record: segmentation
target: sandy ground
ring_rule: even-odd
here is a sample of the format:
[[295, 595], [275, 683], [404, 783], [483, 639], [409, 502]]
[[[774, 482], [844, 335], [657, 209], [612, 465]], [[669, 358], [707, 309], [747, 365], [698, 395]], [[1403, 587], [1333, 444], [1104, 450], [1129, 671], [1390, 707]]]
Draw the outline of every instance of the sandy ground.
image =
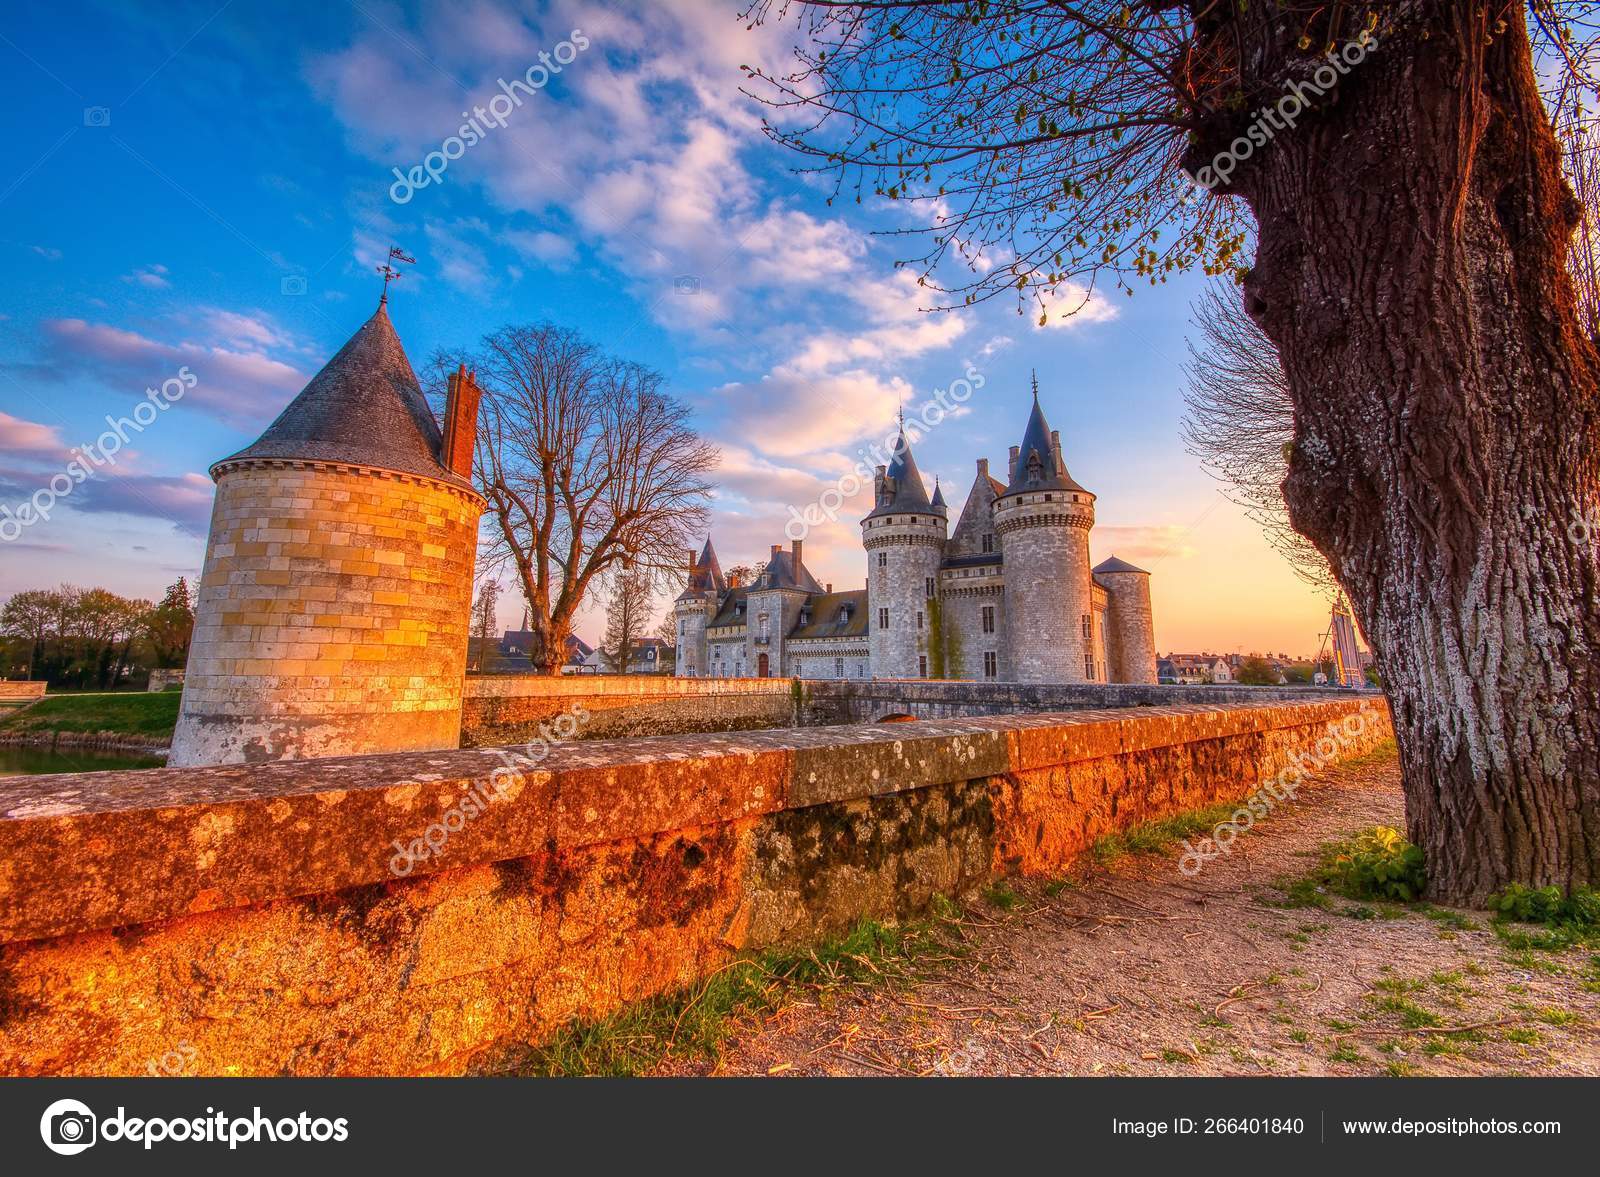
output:
[[1178, 873], [1178, 854], [1127, 856], [1106, 867], [1088, 867], [1066, 885], [1018, 884], [1009, 908], [978, 896], [939, 927], [942, 942], [914, 964], [915, 979], [810, 998], [801, 993], [774, 1015], [741, 1027], [717, 1063], [675, 1060], [664, 1072], [748, 1075], [1242, 1075], [1491, 1074], [1600, 1075], [1600, 957], [1582, 949], [1559, 953], [1511, 950], [1494, 935], [1482, 913], [1379, 908], [1334, 898], [1329, 907], [1278, 908], [1284, 897], [1273, 883], [1307, 875], [1323, 842], [1378, 825], [1403, 826], [1397, 764], [1389, 759], [1326, 772], [1193, 879]]

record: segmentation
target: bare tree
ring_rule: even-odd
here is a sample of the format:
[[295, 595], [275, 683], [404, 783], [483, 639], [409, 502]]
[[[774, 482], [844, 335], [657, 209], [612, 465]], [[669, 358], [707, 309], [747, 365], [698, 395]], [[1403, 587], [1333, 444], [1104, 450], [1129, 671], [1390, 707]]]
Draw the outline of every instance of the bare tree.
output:
[[602, 650], [615, 673], [622, 674], [627, 672], [636, 644], [645, 635], [651, 613], [655, 590], [652, 575], [645, 569], [629, 568], [618, 571], [611, 579], [611, 591], [607, 607], [607, 623]]
[[498, 631], [497, 613], [501, 586], [496, 579], [489, 577], [483, 580], [474, 604], [469, 636], [469, 646], [476, 650], [476, 668], [482, 673], [491, 669], [493, 644]]
[[650, 570], [670, 568], [704, 529], [716, 449], [692, 430], [687, 409], [664, 391], [661, 375], [640, 365], [606, 356], [575, 331], [547, 324], [506, 327], [485, 338], [474, 354], [436, 356], [433, 367], [436, 383], [460, 361], [475, 369], [484, 394], [475, 461], [475, 482], [489, 501], [483, 558], [488, 567], [510, 567], [528, 604], [535, 646], [530, 659], [540, 673], [560, 673], [575, 615], [594, 583], [625, 563]]
[[1200, 294], [1191, 320], [1196, 334], [1188, 340], [1189, 359], [1185, 366], [1187, 415], [1182, 427], [1187, 447], [1226, 488], [1226, 493], [1262, 530], [1269, 543], [1304, 581], [1331, 595], [1339, 590], [1325, 556], [1291, 525], [1282, 492], [1294, 432], [1292, 396], [1275, 346], [1243, 310], [1242, 295], [1230, 279], [1213, 279]]
[[1292, 522], [1328, 559], [1374, 649], [1399, 736], [1410, 835], [1426, 852], [1434, 896], [1475, 902], [1511, 882], [1564, 887], [1600, 883], [1600, 575], [1596, 552], [1573, 522], [1600, 510], [1600, 364], [1565, 263], [1577, 214], [1539, 77], [1578, 77], [1592, 89], [1596, 5], [1558, 0], [1389, 0], [1385, 3], [1050, 0], [817, 3], [755, 6], [757, 20], [798, 11], [802, 41], [790, 73], [753, 72], [750, 88], [775, 109], [767, 131], [855, 190], [927, 207], [922, 279], [945, 306], [1006, 294], [1042, 318], [1074, 308], [1099, 279], [1125, 289], [1194, 266], [1242, 273], [1246, 310], [1278, 348], [1295, 408], [1285, 492]]

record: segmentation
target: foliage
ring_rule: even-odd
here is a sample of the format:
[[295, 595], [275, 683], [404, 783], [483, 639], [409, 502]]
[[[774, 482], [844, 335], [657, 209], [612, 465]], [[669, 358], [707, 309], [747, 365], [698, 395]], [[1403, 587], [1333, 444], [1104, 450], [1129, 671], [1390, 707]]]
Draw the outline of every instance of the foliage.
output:
[[1266, 658], [1253, 654], [1243, 659], [1235, 678], [1238, 683], [1248, 685], [1277, 685], [1278, 673]]
[[[1319, 866], [1303, 878], [1278, 885], [1287, 895], [1286, 906], [1327, 906], [1327, 895], [1332, 894], [1355, 900], [1410, 904], [1420, 898], [1426, 888], [1427, 874], [1422, 851], [1391, 827], [1376, 827], [1342, 840], [1325, 844]], [[1357, 918], [1373, 918], [1386, 913], [1360, 907], [1344, 912]]]
[[160, 604], [120, 596], [105, 589], [65, 585], [49, 590], [29, 590], [15, 594], [0, 607], [0, 673], [47, 681], [55, 689], [110, 689], [148, 668], [180, 666], [186, 661], [194, 618], [188, 583], [182, 579], [168, 588]]
[[1529, 924], [1546, 924], [1547, 928], [1566, 929], [1588, 935], [1600, 931], [1600, 892], [1590, 888], [1575, 888], [1563, 895], [1561, 888], [1532, 888], [1521, 883], [1513, 883], [1505, 889], [1491, 897], [1488, 906], [1498, 920]]

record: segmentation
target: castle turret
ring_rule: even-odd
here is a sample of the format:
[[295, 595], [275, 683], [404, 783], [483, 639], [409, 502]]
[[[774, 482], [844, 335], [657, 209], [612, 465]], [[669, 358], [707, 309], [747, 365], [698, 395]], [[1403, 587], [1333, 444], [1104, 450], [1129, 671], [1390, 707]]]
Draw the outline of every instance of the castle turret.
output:
[[211, 467], [217, 487], [181, 707], [168, 764], [179, 766], [268, 761], [388, 751], [456, 748], [458, 743], [478, 520], [485, 503], [470, 481], [478, 391], [471, 373], [451, 375], [444, 434], [435, 420], [382, 303], [376, 312], [252, 445]]
[[709, 536], [698, 558], [690, 552], [686, 587], [676, 600], [674, 610], [677, 626], [677, 658], [675, 672], [678, 677], [701, 677], [710, 673], [706, 634], [707, 627], [728, 587]]
[[1150, 591], [1150, 573], [1113, 556], [1093, 568], [1093, 579], [1106, 590], [1108, 601], [1105, 645], [1110, 681], [1126, 683], [1157, 683], [1156, 651]]
[[1072, 479], [1061, 454], [1059, 435], [1051, 431], [1040, 408], [1035, 378], [1033, 404], [1021, 445], [1011, 450], [1010, 481], [993, 505], [995, 530], [1003, 539], [1007, 607], [1005, 663], [1011, 680], [1026, 683], [1090, 682], [1097, 677], [1096, 652], [1088, 537], [1094, 522], [1095, 496]]
[[874, 508], [861, 522], [868, 560], [869, 656], [875, 678], [914, 678], [943, 673], [942, 637], [938, 629], [938, 585], [948, 526], [947, 507], [929, 500], [902, 425], [890, 464], [876, 470]]

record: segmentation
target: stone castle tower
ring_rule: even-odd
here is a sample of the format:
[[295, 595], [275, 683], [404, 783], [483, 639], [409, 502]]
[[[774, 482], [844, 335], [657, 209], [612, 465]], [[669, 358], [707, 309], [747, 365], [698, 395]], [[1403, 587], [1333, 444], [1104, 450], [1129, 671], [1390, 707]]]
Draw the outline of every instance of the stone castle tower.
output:
[[868, 643], [874, 676], [888, 678], [926, 677], [942, 667], [943, 653], [937, 630], [940, 568], [947, 539], [947, 510], [941, 497], [936, 505], [928, 496], [902, 424], [890, 463], [876, 470], [874, 507], [860, 523], [867, 556]]
[[723, 584], [709, 540], [698, 558], [690, 556], [688, 586], [676, 603], [679, 637], [677, 674], [685, 676], [790, 676], [802, 679], [959, 679], [1023, 683], [1156, 683], [1157, 677], [1149, 573], [1113, 556], [1091, 569], [1089, 540], [1097, 497], [1072, 478], [1064, 460], [1059, 435], [1045, 421], [1036, 382], [1021, 445], [1012, 447], [1006, 483], [990, 475], [988, 459], [977, 459], [977, 476], [953, 531], [941, 486], [927, 494], [902, 420], [890, 462], [875, 472], [873, 506], [860, 523], [868, 570], [864, 587], [837, 592], [817, 584], [802, 562], [802, 540], [788, 554], [777, 547], [751, 587]]
[[695, 558], [691, 552], [686, 587], [676, 600], [674, 608], [678, 632], [676, 675], [684, 677], [699, 677], [708, 673], [706, 653], [706, 630], [718, 607], [720, 598], [729, 588], [709, 538], [699, 557]]
[[1072, 479], [1061, 454], [1059, 435], [1050, 430], [1040, 407], [1035, 381], [1033, 404], [1020, 447], [1010, 449], [1009, 482], [993, 504], [994, 529], [1004, 544], [1008, 625], [1006, 661], [1016, 681], [1059, 683], [1097, 680], [1105, 677], [1103, 661], [1095, 656], [1099, 644], [1092, 607], [1089, 533], [1095, 522], [1095, 496]]
[[179, 719], [168, 763], [175, 766], [259, 762], [383, 751], [454, 748], [458, 743], [478, 521], [485, 502], [470, 484], [479, 391], [470, 373], [453, 373], [441, 432], [386, 312], [385, 302], [252, 445], [211, 467], [217, 488]]

